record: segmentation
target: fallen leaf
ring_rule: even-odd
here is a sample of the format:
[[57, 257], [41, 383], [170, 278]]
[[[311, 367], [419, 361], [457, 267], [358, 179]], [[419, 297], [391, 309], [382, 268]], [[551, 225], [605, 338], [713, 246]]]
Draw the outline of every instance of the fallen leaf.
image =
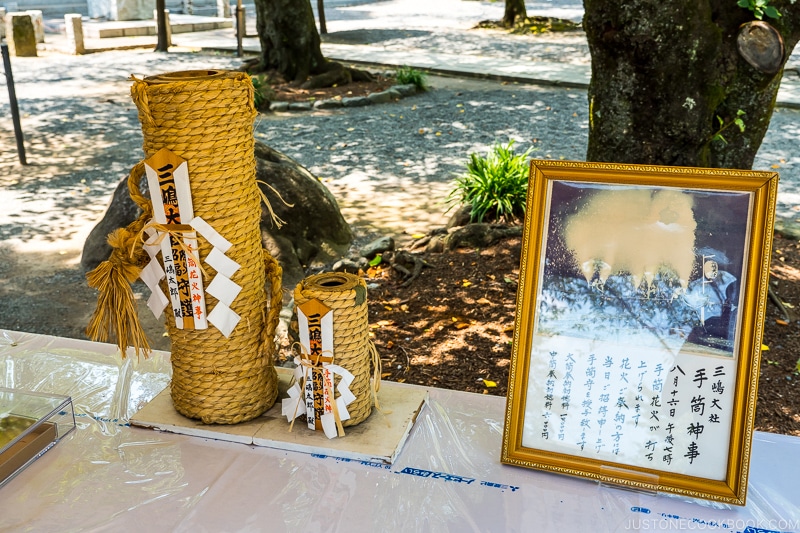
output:
[[387, 340], [386, 347], [387, 349], [391, 349], [394, 345], [394, 342], [390, 340], [388, 342]]
[[418, 239], [422, 238], [426, 236], [426, 234], [415, 233], [410, 236], [414, 239]]
[[473, 283], [468, 280], [463, 280], [462, 283], [462, 287], [466, 288], [467, 287], [471, 286], [472, 284]]
[[468, 328], [469, 326], [469, 324], [465, 322], [458, 322], [455, 324], [455, 328], [459, 330], [462, 329]]
[[776, 164], [774, 164], [770, 166], [772, 167], [770, 168], [776, 169], [780, 168], [780, 165]]
[[492, 305], [490, 301], [484, 297], [482, 297], [476, 301], [477, 304], [486, 305]]
[[484, 379], [483, 382], [486, 387], [491, 388], [495, 387], [498, 385], [494, 382], [489, 380]]
[[388, 306], [384, 306], [384, 310], [385, 309], [388, 311], [392, 311], [393, 309], [392, 307], [387, 305]]
[[789, 324], [787, 321], [780, 319], [776, 319], [776, 323], [779, 325], [781, 325], [785, 326]]
[[764, 344], [762, 344], [761, 350], [764, 351], [769, 351], [769, 346]]
[[348, 127], [346, 131], [350, 132], [354, 131], [355, 128], [351, 127], [349, 129]]
[[381, 375], [381, 379], [385, 379], [391, 376], [391, 373], [382, 373]]
[[400, 306], [400, 310], [404, 312], [408, 312], [408, 308], [409, 309], [407, 304], [403, 304]]

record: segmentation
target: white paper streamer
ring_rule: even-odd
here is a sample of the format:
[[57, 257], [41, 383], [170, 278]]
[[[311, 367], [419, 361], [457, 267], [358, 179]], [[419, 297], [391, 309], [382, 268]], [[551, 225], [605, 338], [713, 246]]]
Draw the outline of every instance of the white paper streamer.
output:
[[241, 287], [224, 275], [218, 274], [209, 285], [206, 290], [210, 294], [216, 298], [227, 306], [230, 306], [236, 297], [241, 292]]
[[[311, 369], [311, 360], [297, 358], [293, 359], [297, 365], [294, 370], [295, 384], [287, 390], [289, 397], [281, 400], [281, 413], [290, 422], [299, 416], [308, 416], [306, 408], [304, 404], [305, 396], [304, 392], [306, 384], [306, 378], [310, 379]], [[355, 377], [346, 369], [338, 365], [323, 362], [322, 369], [330, 373], [332, 381], [334, 375], [339, 375], [341, 379], [335, 390], [341, 395], [335, 400], [340, 422], [348, 420], [350, 416], [347, 406], [356, 399], [349, 387]], [[331, 439], [337, 436], [336, 422], [333, 412], [327, 412], [321, 416], [320, 422], [327, 438]]]
[[209, 313], [207, 318], [209, 322], [215, 326], [226, 338], [229, 337], [233, 330], [240, 320], [240, 316], [222, 302], [218, 302], [214, 309]]

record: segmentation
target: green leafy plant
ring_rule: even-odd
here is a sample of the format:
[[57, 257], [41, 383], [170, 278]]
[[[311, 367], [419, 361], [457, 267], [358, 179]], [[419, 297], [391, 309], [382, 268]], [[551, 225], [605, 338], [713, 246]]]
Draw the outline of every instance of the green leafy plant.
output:
[[452, 206], [468, 203], [471, 207], [471, 221], [481, 222], [488, 217], [497, 222], [501, 221], [510, 222], [524, 216], [528, 184], [529, 168], [528, 157], [533, 149], [529, 149], [522, 154], [514, 154], [513, 140], [504, 145], [496, 143], [485, 157], [471, 152], [465, 173], [455, 178], [455, 185], [448, 195], [448, 203]]
[[255, 76], [251, 76], [251, 80], [254, 88], [254, 105], [256, 109], [261, 109], [268, 104], [274, 98], [275, 94], [271, 86], [267, 77], [263, 75], [257, 75]]
[[717, 115], [716, 118], [719, 124], [719, 128], [716, 133], [712, 137], [711, 141], [721, 141], [725, 144], [727, 144], [727, 139], [721, 134], [730, 127], [736, 125], [742, 133], [745, 131], [745, 123], [741, 117], [745, 115], [745, 112], [740, 109], [737, 112], [736, 117], [731, 121], [726, 123], [721, 117]]
[[424, 73], [411, 67], [403, 66], [396, 72], [396, 79], [398, 83], [404, 85], [409, 84], [413, 84], [421, 91], [426, 91], [428, 88], [426, 76]]
[[738, 0], [737, 4], [738, 6], [752, 11], [756, 19], [762, 20], [765, 15], [771, 18], [777, 19], [783, 15], [773, 6], [769, 5], [769, 0]]

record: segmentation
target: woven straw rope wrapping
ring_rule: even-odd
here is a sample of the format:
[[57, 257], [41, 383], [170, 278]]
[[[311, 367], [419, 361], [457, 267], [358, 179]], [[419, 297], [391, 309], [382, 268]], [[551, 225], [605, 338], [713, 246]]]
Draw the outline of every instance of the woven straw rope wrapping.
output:
[[[347, 406], [351, 418], [343, 422], [342, 426], [353, 426], [365, 420], [372, 413], [373, 393], [370, 387], [371, 370], [370, 366], [373, 361], [374, 347], [369, 339], [367, 292], [365, 281], [358, 276], [342, 273], [321, 273], [302, 280], [295, 289], [294, 296], [295, 304], [299, 306], [313, 299], [317, 299], [333, 311], [334, 363], [346, 369], [355, 376], [350, 389], [357, 399]], [[379, 383], [374, 383], [376, 390]], [[377, 379], [381, 376], [378, 370]]]
[[[275, 325], [280, 308], [280, 269], [262, 248], [260, 231], [261, 199], [255, 179], [253, 120], [255, 115], [252, 84], [247, 74], [236, 72], [184, 72], [135, 80], [131, 92], [138, 109], [144, 137], [144, 151], [147, 158], [165, 147], [188, 161], [194, 214], [201, 217], [232, 244], [226, 255], [242, 266], [230, 279], [243, 288], [230, 307], [242, 318], [228, 339], [212, 325], [206, 330], [181, 330], [168, 317], [167, 328], [172, 344], [171, 358], [173, 370], [171, 393], [176, 410], [188, 417], [211, 423], [233, 424], [257, 417], [273, 404], [277, 396], [277, 376], [273, 363]], [[272, 304], [268, 317], [265, 283], [265, 264], [272, 283]], [[200, 236], [199, 255], [203, 262], [212, 246]], [[206, 293], [207, 312], [212, 311], [218, 300]], [[210, 281], [216, 273], [209, 265], [202, 263]]]

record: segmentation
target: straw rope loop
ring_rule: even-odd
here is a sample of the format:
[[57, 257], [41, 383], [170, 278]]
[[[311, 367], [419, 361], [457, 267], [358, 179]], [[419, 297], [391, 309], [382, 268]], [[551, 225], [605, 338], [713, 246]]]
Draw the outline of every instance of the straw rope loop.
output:
[[373, 343], [369, 338], [367, 295], [366, 283], [358, 276], [342, 273], [321, 273], [304, 279], [295, 287], [294, 294], [295, 305], [299, 306], [315, 298], [333, 311], [333, 350], [337, 364], [352, 373], [355, 378], [349, 388], [356, 398], [348, 407], [350, 419], [342, 423], [345, 427], [355, 425], [365, 420], [371, 413], [373, 405], [377, 399], [377, 391], [380, 385], [380, 361]]

